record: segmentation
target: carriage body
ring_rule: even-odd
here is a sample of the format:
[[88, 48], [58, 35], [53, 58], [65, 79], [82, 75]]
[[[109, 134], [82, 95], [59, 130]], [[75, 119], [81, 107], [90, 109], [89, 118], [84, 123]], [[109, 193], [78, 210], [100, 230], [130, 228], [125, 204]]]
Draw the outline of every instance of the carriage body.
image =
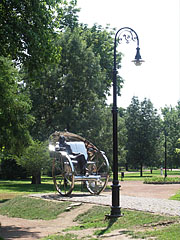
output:
[[[52, 173], [54, 184], [56, 189], [61, 195], [66, 196], [70, 195], [74, 188], [76, 182], [82, 182], [90, 193], [96, 195], [100, 194], [105, 188], [108, 182], [109, 176], [109, 163], [105, 153], [99, 150], [91, 143], [78, 135], [72, 133], [66, 132], [55, 132], [50, 136], [49, 143], [49, 147], [52, 159], [53, 159]], [[79, 153], [83, 154], [87, 162], [86, 166], [87, 170], [86, 174], [82, 174], [78, 162], [74, 156], [66, 152], [65, 149], [59, 149], [58, 144], [58, 140], [61, 135], [65, 137], [67, 144], [69, 144], [71, 148], [74, 153]]]

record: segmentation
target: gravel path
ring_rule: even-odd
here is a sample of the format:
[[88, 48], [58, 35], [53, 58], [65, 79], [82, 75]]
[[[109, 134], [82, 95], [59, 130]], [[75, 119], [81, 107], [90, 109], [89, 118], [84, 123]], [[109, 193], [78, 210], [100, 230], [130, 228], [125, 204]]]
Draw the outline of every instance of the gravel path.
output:
[[[120, 200], [120, 204], [122, 208], [129, 209], [137, 210], [156, 213], [165, 214], [176, 216], [180, 216], [180, 201], [162, 199], [150, 198], [139, 197], [127, 196], [123, 195]], [[44, 199], [50, 200], [61, 201], [65, 201], [80, 202], [96, 204], [102, 205], [111, 206], [111, 194], [109, 193], [105, 193], [98, 196], [95, 196], [87, 194], [72, 194], [71, 197], [63, 197], [58, 194], [34, 194], [30, 196], [36, 197], [40, 197]]]

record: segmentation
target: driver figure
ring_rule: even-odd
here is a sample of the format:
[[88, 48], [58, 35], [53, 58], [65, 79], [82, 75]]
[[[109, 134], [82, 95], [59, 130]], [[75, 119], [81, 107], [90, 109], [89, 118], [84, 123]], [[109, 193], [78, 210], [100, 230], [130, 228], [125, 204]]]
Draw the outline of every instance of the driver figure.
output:
[[58, 143], [59, 141], [59, 149], [57, 150], [61, 151], [65, 151], [69, 154], [67, 155], [73, 155], [73, 159], [77, 160], [78, 162], [78, 164], [80, 168], [80, 174], [85, 175], [87, 171], [86, 167], [87, 163], [87, 162], [84, 155], [80, 153], [76, 153], [72, 152], [71, 146], [68, 144], [67, 143], [65, 138], [62, 134], [59, 138]]

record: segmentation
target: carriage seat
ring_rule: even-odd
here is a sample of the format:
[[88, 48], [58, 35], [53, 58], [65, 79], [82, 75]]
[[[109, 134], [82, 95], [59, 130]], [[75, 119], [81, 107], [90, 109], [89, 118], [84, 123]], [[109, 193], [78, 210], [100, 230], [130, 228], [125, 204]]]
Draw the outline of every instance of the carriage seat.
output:
[[[88, 156], [86, 147], [85, 146], [84, 142], [80, 141], [75, 141], [69, 142], [71, 141], [67, 142], [66, 142], [71, 148], [73, 153], [79, 153], [83, 154], [86, 160], [88, 160]], [[68, 154], [64, 151], [60, 151], [58, 145], [59, 147], [59, 143], [57, 141], [56, 146], [55, 146], [51, 144], [49, 146], [49, 150], [53, 152], [53, 151], [57, 151], [62, 152], [60, 153], [64, 155]], [[71, 159], [73, 163], [77, 163], [77, 160], [75, 160], [76, 156], [74, 155], [69, 154], [69, 156]], [[56, 150], [57, 149], [59, 150]]]
[[[87, 149], [86, 148], [84, 142], [78, 141], [80, 142], [65, 142], [69, 145], [70, 145], [71, 148], [73, 153], [79, 153], [83, 154], [86, 160], [88, 159]], [[70, 155], [70, 157], [73, 161], [74, 156], [75, 155]]]

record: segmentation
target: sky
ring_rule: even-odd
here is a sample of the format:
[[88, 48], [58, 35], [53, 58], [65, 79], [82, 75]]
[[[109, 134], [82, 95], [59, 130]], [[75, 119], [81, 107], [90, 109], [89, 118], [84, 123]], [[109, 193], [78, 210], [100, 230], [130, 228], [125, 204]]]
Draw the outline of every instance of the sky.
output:
[[[126, 108], [131, 102], [132, 97], [137, 96], [141, 102], [146, 98], [151, 100], [155, 108], [159, 109], [168, 106], [175, 107], [180, 99], [180, 0], [77, 0], [78, 6], [81, 10], [79, 14], [79, 21], [86, 24], [90, 27], [96, 23], [105, 27], [109, 23], [111, 28], [115, 28], [118, 30], [123, 27], [129, 27], [136, 31], [139, 36], [141, 57], [145, 62], [140, 66], [136, 66], [131, 62], [135, 56], [137, 44], [134, 42], [118, 44], [117, 51], [122, 52], [124, 56], [122, 60], [122, 66], [119, 73], [123, 78], [125, 80], [121, 94], [117, 101], [118, 107], [122, 107]], [[112, 96], [107, 100], [110, 104], [112, 101]]]

